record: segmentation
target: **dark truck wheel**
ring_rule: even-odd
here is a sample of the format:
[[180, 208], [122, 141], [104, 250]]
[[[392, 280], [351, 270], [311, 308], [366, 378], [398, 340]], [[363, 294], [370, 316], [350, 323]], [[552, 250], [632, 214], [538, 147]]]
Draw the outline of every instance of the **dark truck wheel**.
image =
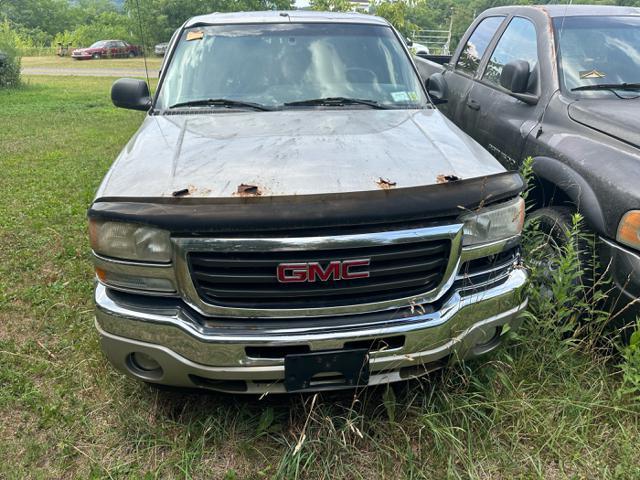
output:
[[572, 216], [575, 212], [574, 208], [563, 206], [553, 206], [539, 209], [533, 212], [526, 220], [527, 227], [537, 222], [539, 231], [547, 237], [547, 241], [544, 246], [539, 249], [535, 256], [534, 261], [537, 266], [542, 267], [544, 275], [550, 280], [554, 272], [554, 259], [558, 258], [570, 243], [574, 241], [574, 246], [577, 250], [581, 269], [583, 273], [577, 282], [587, 283], [589, 267], [592, 263], [592, 253], [589, 249], [586, 241], [582, 238], [574, 238], [571, 234], [573, 226]]
[[527, 224], [539, 223], [539, 230], [548, 236], [553, 248], [557, 251], [566, 246], [570, 239], [570, 234], [572, 226], [572, 217], [574, 210], [569, 207], [548, 207], [536, 210], [527, 218]]

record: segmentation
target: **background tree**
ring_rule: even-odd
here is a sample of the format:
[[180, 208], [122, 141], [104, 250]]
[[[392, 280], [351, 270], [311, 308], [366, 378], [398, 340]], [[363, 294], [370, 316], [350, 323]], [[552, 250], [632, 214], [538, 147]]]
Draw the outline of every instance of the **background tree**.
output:
[[[101, 39], [118, 38], [135, 43], [141, 43], [143, 36], [147, 47], [168, 40], [174, 31], [191, 16], [213, 12], [283, 9], [292, 8], [292, 0], [0, 0], [0, 22], [6, 21], [16, 36], [18, 49], [29, 49], [34, 47], [54, 45], [59, 41], [85, 46]], [[448, 29], [453, 17], [452, 49], [456, 46], [461, 36], [475, 17], [487, 8], [503, 5], [541, 3], [536, 0], [372, 0], [371, 6], [366, 10], [385, 17], [405, 35], [412, 36], [417, 29]], [[311, 7], [315, 10], [344, 11], [352, 10], [353, 4], [348, 0], [311, 0]], [[574, 0], [573, 3], [592, 3], [640, 6], [640, 0]], [[138, 20], [138, 4], [142, 25], [142, 33]]]
[[310, 5], [313, 10], [320, 11], [334, 11], [338, 12], [345, 11], [350, 11], [352, 7], [351, 1], [347, 0], [311, 0]]
[[13, 87], [20, 85], [20, 59], [17, 47], [18, 35], [11, 27], [8, 21], [0, 22], [0, 88]]
[[396, 1], [386, 1], [374, 4], [373, 11], [374, 9], [375, 14], [384, 18], [390, 22], [400, 33], [406, 37], [410, 37], [417, 28], [417, 25], [410, 21], [408, 17], [411, 8], [404, 0], [398, 0]]

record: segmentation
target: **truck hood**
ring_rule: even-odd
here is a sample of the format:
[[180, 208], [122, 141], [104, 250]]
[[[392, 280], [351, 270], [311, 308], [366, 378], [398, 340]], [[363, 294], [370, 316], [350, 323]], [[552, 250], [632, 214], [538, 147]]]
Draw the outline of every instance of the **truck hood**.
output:
[[570, 104], [568, 111], [570, 117], [575, 121], [613, 137], [640, 148], [640, 100], [602, 99], [594, 100], [580, 100]]
[[175, 194], [195, 198], [228, 198], [239, 195], [239, 185], [255, 186], [247, 192], [264, 196], [313, 195], [423, 186], [459, 179], [469, 179], [504, 172], [504, 168], [489, 154], [436, 110], [300, 110], [269, 112], [233, 112], [147, 116], [139, 130], [118, 157], [98, 192], [97, 199], [171, 197]]

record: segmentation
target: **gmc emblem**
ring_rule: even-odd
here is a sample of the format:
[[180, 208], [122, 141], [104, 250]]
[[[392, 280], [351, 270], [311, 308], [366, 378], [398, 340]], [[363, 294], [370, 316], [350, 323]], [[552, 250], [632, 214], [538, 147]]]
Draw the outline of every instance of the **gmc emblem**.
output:
[[318, 262], [294, 263], [282, 263], [277, 266], [277, 278], [279, 282], [284, 283], [314, 282], [319, 281], [325, 282], [331, 280], [347, 280], [363, 278], [367, 278], [371, 275], [368, 270], [352, 271], [357, 267], [368, 267], [370, 264], [370, 259], [356, 259], [358, 260], [332, 261], [324, 267]]

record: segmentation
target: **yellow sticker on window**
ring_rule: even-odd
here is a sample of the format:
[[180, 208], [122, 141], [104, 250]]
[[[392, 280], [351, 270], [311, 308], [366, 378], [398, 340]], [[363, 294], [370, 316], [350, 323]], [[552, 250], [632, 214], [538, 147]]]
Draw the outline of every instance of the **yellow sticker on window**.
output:
[[583, 79], [597, 79], [606, 77], [606, 74], [595, 69], [588, 71], [581, 71], [580, 74], [580, 78]]
[[204, 35], [204, 31], [191, 31], [187, 33], [186, 40], [188, 41], [199, 40], [203, 39]]

